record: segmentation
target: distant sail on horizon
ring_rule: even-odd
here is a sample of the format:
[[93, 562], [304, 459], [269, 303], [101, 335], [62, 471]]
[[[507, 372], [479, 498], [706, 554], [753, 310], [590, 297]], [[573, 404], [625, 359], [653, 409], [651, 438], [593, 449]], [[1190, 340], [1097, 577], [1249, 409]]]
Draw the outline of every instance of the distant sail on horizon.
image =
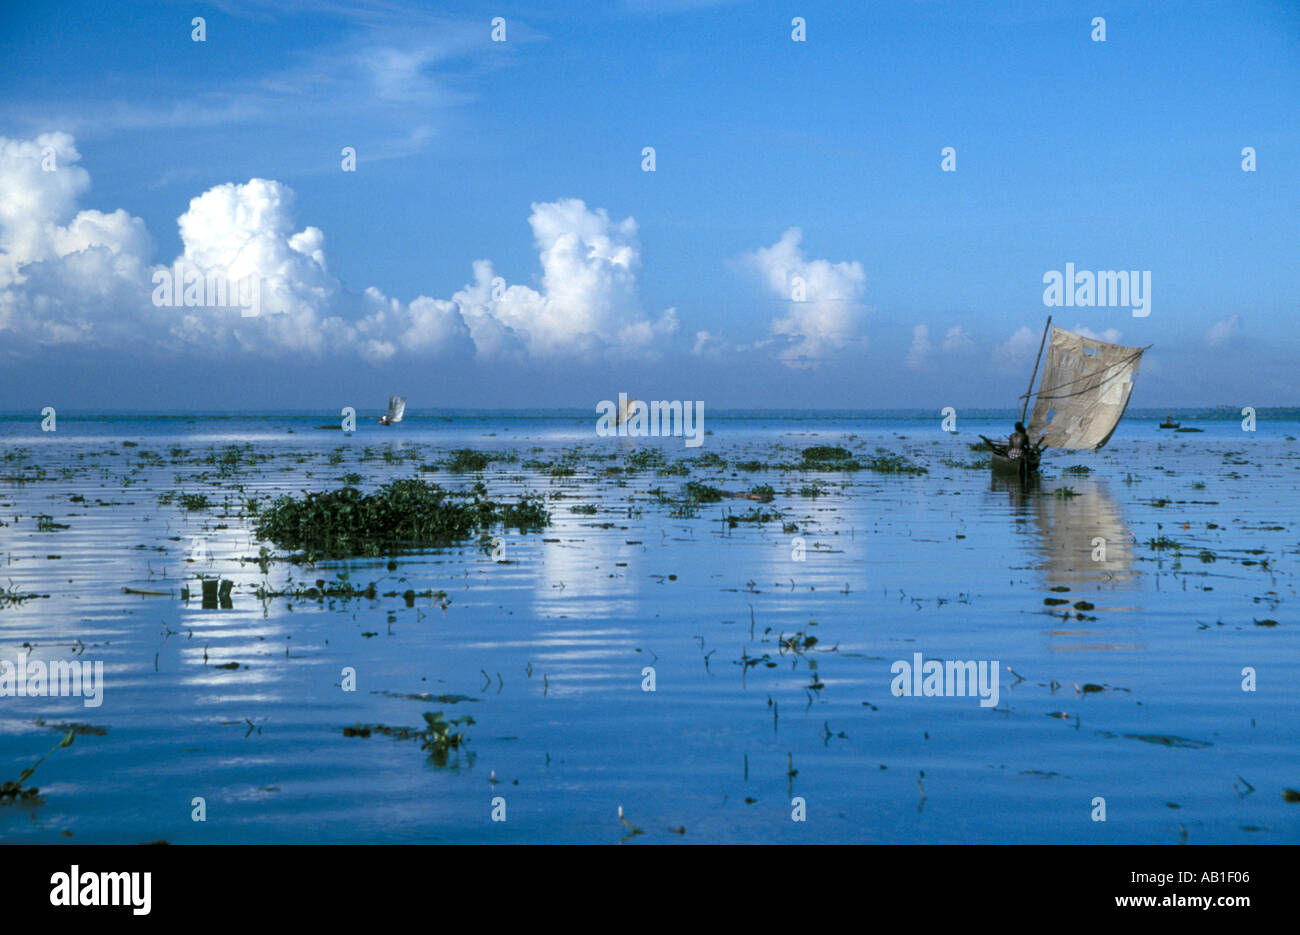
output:
[[406, 404], [406, 398], [401, 396], [389, 395], [387, 413], [380, 420], [381, 424], [387, 425], [401, 422], [403, 418]]
[[618, 409], [615, 415], [615, 425], [619, 426], [627, 424], [633, 411], [633, 405], [639, 401], [632, 397], [623, 398], [623, 394], [620, 394], [620, 400]]
[[1053, 325], [1043, 371], [1028, 425], [1028, 437], [1034, 440], [1042, 439], [1045, 446], [1060, 449], [1099, 449], [1109, 441], [1128, 405], [1140, 360], [1146, 348], [1124, 346], [1086, 337]]

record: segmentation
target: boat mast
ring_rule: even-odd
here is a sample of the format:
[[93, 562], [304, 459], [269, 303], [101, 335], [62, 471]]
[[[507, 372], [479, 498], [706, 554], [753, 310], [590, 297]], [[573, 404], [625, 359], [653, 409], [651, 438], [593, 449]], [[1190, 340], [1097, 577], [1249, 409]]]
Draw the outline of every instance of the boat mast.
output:
[[1041, 358], [1046, 338], [1051, 326], [1052, 317], [1049, 315], [1045, 327], [1033, 370], [1027, 392], [1024, 397], [1024, 401], [1020, 422], [1023, 423], [1027, 410], [1030, 398], [1033, 392], [1034, 381]]

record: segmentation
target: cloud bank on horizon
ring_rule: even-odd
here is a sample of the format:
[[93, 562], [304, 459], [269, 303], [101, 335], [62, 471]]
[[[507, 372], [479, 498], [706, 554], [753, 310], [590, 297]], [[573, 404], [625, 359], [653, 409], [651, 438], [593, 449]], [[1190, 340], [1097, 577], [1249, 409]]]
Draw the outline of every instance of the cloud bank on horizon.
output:
[[[445, 300], [422, 295], [406, 303], [373, 285], [353, 292], [328, 270], [325, 232], [310, 224], [297, 230], [292, 189], [277, 181], [259, 178], [216, 185], [193, 199], [176, 221], [183, 251], [171, 263], [154, 263], [155, 242], [143, 220], [120, 208], [110, 213], [77, 207], [92, 185], [72, 135], [55, 131], [25, 141], [0, 137], [0, 330], [30, 347], [82, 343], [98, 347], [238, 351], [263, 357], [358, 354], [374, 364], [402, 355], [470, 354], [480, 359], [659, 358], [681, 327], [675, 307], [648, 314], [641, 307], [636, 283], [642, 255], [635, 218], [613, 221], [604, 208], [591, 208], [578, 197], [533, 203], [528, 220], [541, 267], [538, 288], [504, 281], [488, 258], [472, 263], [473, 280]], [[697, 333], [694, 350], [763, 351], [790, 367], [806, 369], [865, 338], [859, 330], [866, 276], [861, 263], [807, 258], [800, 246], [802, 231], [790, 227], [777, 242], [739, 258], [786, 310], [770, 321], [770, 336], [749, 345], [733, 345], [706, 331]], [[259, 315], [244, 316], [240, 309], [182, 302], [180, 296], [160, 304], [158, 282], [175, 271], [188, 278], [257, 279], [261, 298]]]
[[[487, 361], [629, 359], [658, 360], [670, 352], [681, 325], [675, 307], [650, 314], [641, 307], [637, 279], [642, 260], [636, 219], [617, 220], [575, 197], [533, 203], [528, 221], [542, 271], [536, 287], [505, 281], [488, 258], [472, 263], [472, 279], [447, 299], [421, 295], [406, 303], [372, 284], [353, 291], [328, 270], [325, 232], [312, 225], [298, 228], [292, 188], [261, 177], [216, 185], [194, 198], [176, 221], [183, 251], [169, 264], [154, 263], [155, 243], [143, 220], [120, 208], [109, 212], [77, 207], [92, 185], [71, 135], [52, 131], [25, 141], [0, 137], [0, 331], [14, 348], [82, 344], [96, 348], [240, 352], [256, 358], [359, 356], [372, 363], [453, 354]], [[802, 248], [802, 230], [791, 226], [775, 243], [744, 253], [735, 263], [781, 311], [768, 322], [768, 336], [745, 345], [704, 329], [694, 332], [693, 355], [764, 354], [789, 368], [806, 370], [866, 344], [864, 297], [868, 278], [861, 262], [809, 259]], [[260, 283], [261, 313], [247, 318], [239, 309], [158, 305], [156, 277], [173, 269], [234, 280], [252, 277]], [[903, 364], [912, 371], [929, 372], [980, 349], [961, 324], [932, 341], [928, 324], [916, 324]], [[998, 371], [1014, 373], [1035, 355], [1041, 333], [1022, 326], [987, 352]], [[1239, 337], [1242, 317], [1235, 314], [1210, 326], [1204, 342], [1218, 348]], [[1097, 332], [1079, 323], [1073, 329], [1090, 337], [1118, 343], [1124, 335], [1116, 327]]]
[[[615, 220], [575, 198], [533, 204], [529, 220], [542, 269], [539, 289], [504, 282], [487, 259], [473, 264], [474, 280], [446, 300], [421, 295], [407, 304], [371, 285], [355, 294], [328, 270], [324, 232], [313, 225], [296, 230], [293, 191], [279, 182], [259, 178], [215, 186], [192, 200], [177, 222], [183, 250], [172, 264], [152, 265], [153, 241], [142, 220], [120, 209], [109, 214], [76, 206], [91, 184], [71, 135], [50, 132], [31, 140], [0, 140], [0, 331], [36, 346], [85, 341], [99, 346], [196, 347], [238, 350], [261, 355], [358, 353], [374, 363], [402, 354], [472, 353], [487, 359], [523, 354], [537, 359], [655, 353], [657, 341], [678, 331], [676, 312], [670, 308], [653, 317], [640, 311], [635, 278], [641, 258], [635, 219]], [[196, 278], [259, 279], [263, 306], [256, 317], [242, 316], [239, 308], [158, 305], [155, 282], [177, 266]], [[42, 168], [52, 154], [53, 171]]]
[[[194, 198], [176, 221], [183, 251], [169, 263], [154, 263], [155, 240], [142, 220], [119, 208], [110, 213], [77, 207], [92, 185], [72, 136], [56, 131], [23, 141], [0, 137], [0, 330], [16, 343], [34, 347], [79, 343], [102, 348], [239, 352], [263, 358], [357, 356], [376, 364], [404, 355], [462, 354], [484, 360], [659, 359], [681, 328], [675, 307], [651, 315], [641, 308], [637, 284], [642, 254], [635, 218], [618, 220], [574, 197], [532, 204], [528, 221], [542, 272], [537, 287], [505, 282], [488, 258], [472, 263], [472, 280], [446, 299], [421, 295], [406, 303], [372, 284], [353, 291], [328, 270], [325, 232], [310, 224], [297, 229], [294, 191], [278, 181], [258, 178], [216, 185]], [[867, 277], [861, 262], [808, 258], [802, 248], [802, 230], [792, 226], [774, 243], [743, 254], [736, 265], [783, 310], [770, 320], [768, 337], [740, 345], [707, 330], [696, 331], [692, 354], [764, 353], [790, 368], [808, 369], [868, 340], [862, 328]], [[193, 277], [256, 278], [260, 284], [261, 313], [245, 318], [238, 309], [157, 303], [157, 277], [175, 269]], [[995, 359], [1014, 367], [1026, 357], [1038, 336], [1023, 328], [994, 350]], [[917, 325], [906, 364], [924, 370], [934, 353], [926, 325]], [[975, 343], [959, 324], [948, 329], [941, 345], [943, 354], [969, 353]], [[1112, 328], [1100, 338], [1119, 339]]]

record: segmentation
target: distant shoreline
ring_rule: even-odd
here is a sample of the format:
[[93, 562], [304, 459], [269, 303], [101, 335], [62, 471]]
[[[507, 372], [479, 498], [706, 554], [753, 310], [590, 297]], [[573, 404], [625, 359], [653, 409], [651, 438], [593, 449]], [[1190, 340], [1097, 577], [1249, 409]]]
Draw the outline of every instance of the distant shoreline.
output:
[[[135, 419], [151, 419], [160, 421], [266, 419], [331, 419], [337, 417], [337, 407], [323, 407], [318, 409], [256, 410], [141, 410], [59, 409], [60, 419], [113, 421]], [[926, 408], [888, 409], [820, 409], [722, 408], [707, 410], [710, 420], [738, 421], [758, 419], [781, 419], [793, 421], [831, 420], [892, 421], [921, 421], [941, 418], [941, 406]], [[593, 408], [562, 407], [550, 408], [409, 408], [406, 414], [407, 422], [434, 419], [505, 419], [532, 420], [594, 417]], [[1204, 422], [1241, 420], [1241, 407], [1130, 408], [1123, 418], [1132, 421], [1172, 419]], [[1019, 417], [1019, 410], [1010, 408], [958, 408], [958, 417], [971, 420], [1013, 420]], [[1286, 407], [1254, 407], [1258, 419], [1300, 420], [1299, 405]], [[39, 410], [0, 410], [0, 422], [26, 421], [40, 417]], [[357, 413], [384, 412], [383, 406], [357, 407]]]

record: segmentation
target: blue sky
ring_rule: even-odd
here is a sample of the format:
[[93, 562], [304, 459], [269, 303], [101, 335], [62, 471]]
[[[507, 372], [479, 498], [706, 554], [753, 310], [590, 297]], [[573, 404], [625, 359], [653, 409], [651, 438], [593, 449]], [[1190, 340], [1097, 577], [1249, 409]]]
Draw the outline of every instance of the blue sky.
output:
[[[586, 406], [617, 395], [700, 399], [716, 407], [1010, 406], [1024, 389], [1045, 318], [1127, 344], [1150, 345], [1133, 405], [1288, 405], [1299, 402], [1296, 264], [1300, 224], [1300, 5], [1289, 3], [874, 2], [835, 4], [632, 0], [603, 4], [145, 4], [80, 9], [14, 2], [0, 12], [0, 407], [297, 408], [375, 405], [397, 390], [418, 406]], [[150, 275], [177, 260], [259, 277], [267, 296], [256, 320], [229, 309], [158, 308]], [[1042, 276], [1069, 263], [1082, 270], [1151, 270], [1151, 315], [1135, 319], [1127, 308], [1045, 308]], [[341, 171], [341, 149], [356, 148], [356, 172]], [[205, 17], [206, 42], [192, 42], [192, 16]], [[805, 301], [791, 302], [791, 277], [807, 281]], [[941, 149], [955, 148], [956, 172], [941, 171]], [[1256, 150], [1257, 171], [1242, 172], [1242, 148]], [[791, 41], [793, 17], [805, 18], [806, 42]], [[492, 42], [492, 17], [505, 18], [506, 41]], [[655, 147], [655, 172], [642, 171], [645, 146]], [[36, 166], [47, 149], [55, 151], [55, 172]], [[1105, 42], [1092, 41], [1096, 16], [1105, 17]]]

